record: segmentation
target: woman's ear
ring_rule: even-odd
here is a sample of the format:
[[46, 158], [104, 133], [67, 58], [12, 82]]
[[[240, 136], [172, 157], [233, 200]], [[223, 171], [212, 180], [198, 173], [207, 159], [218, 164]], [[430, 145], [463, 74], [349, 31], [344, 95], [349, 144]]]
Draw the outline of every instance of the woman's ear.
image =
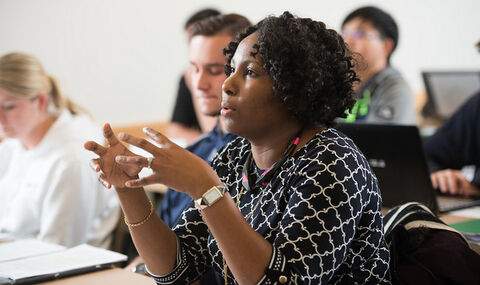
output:
[[39, 93], [37, 96], [36, 100], [38, 101], [38, 104], [40, 111], [45, 112], [48, 110], [49, 101], [49, 97], [47, 94], [43, 93]]

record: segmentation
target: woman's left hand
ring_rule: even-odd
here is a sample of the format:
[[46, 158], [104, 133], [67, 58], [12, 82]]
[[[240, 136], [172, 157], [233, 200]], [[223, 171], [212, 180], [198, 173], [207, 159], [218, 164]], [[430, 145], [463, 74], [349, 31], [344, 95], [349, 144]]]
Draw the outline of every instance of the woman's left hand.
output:
[[[148, 152], [154, 156], [150, 163], [150, 167], [154, 173], [149, 176], [133, 180], [127, 181], [125, 185], [131, 188], [135, 188], [158, 183], [164, 184], [178, 191], [188, 194], [194, 198], [198, 198], [209, 189], [214, 186], [221, 184], [220, 180], [214, 170], [202, 159], [172, 142], [162, 134], [150, 128], [144, 128], [145, 134], [159, 145], [158, 147], [146, 140], [123, 133], [119, 134], [119, 139], [122, 141], [140, 148]], [[139, 167], [148, 167], [149, 163], [149, 159], [141, 156], [128, 156], [120, 155], [115, 158], [117, 163], [127, 165], [135, 165]]]

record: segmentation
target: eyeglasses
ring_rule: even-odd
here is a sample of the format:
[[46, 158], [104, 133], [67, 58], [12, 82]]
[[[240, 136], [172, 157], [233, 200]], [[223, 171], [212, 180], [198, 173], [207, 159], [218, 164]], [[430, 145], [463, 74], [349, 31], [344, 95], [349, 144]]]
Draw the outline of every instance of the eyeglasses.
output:
[[372, 32], [368, 32], [361, 30], [342, 30], [341, 34], [344, 39], [345, 39], [348, 37], [350, 37], [357, 40], [364, 39], [372, 40], [379, 39], [383, 39], [383, 37], [377, 33]]

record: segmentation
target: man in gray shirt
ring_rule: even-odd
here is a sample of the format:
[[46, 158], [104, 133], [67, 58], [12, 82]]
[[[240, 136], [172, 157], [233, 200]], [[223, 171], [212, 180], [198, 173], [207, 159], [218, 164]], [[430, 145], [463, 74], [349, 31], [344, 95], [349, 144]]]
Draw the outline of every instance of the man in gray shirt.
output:
[[355, 90], [357, 97], [357, 102], [350, 111], [345, 121], [349, 122], [357, 122], [391, 124], [415, 124], [415, 100], [410, 88], [400, 73], [390, 65], [390, 58], [398, 43], [398, 27], [391, 15], [376, 7], [369, 6], [358, 9], [350, 13], [342, 23], [342, 35], [357, 60], [356, 71], [360, 81]]

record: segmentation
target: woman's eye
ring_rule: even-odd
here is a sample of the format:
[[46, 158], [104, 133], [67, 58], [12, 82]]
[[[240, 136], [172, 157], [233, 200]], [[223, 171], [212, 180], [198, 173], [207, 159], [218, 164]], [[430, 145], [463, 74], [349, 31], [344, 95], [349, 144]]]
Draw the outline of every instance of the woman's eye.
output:
[[245, 74], [248, 76], [254, 76], [256, 75], [255, 71], [254, 71], [251, 69], [246, 69]]
[[15, 107], [15, 105], [13, 104], [7, 104], [9, 105], [5, 105], [1, 106], [1, 109], [4, 111], [9, 111], [14, 109]]

